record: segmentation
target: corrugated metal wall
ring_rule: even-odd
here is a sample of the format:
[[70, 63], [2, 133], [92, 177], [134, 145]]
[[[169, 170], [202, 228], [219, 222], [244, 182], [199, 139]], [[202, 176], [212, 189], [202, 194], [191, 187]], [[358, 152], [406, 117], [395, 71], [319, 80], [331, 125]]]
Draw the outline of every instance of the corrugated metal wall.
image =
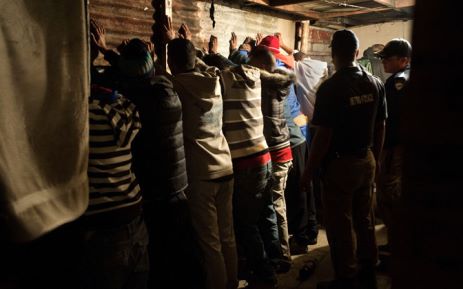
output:
[[[215, 4], [215, 11], [216, 26], [214, 30], [209, 15], [210, 3], [201, 1], [173, 0], [173, 23], [176, 28], [182, 23], [186, 23], [194, 35], [193, 42], [199, 47], [207, 46], [211, 33], [219, 38], [219, 51], [224, 54], [228, 53], [228, 41], [233, 30], [241, 42], [247, 36], [254, 36], [259, 32], [266, 34], [281, 32], [289, 45], [293, 45], [294, 31], [294, 22], [270, 16], [248, 12], [238, 9]], [[108, 46], [112, 49], [125, 39], [135, 37], [150, 40], [153, 9], [149, 0], [90, 0], [90, 15], [96, 19], [106, 28]]]
[[151, 34], [151, 30], [153, 10], [150, 0], [90, 0], [89, 8], [91, 17], [95, 18], [99, 22], [105, 27], [107, 36], [107, 43], [110, 48], [114, 48], [124, 40], [129, 38], [138, 37], [149, 41]]
[[[294, 21], [286, 20], [272, 16], [245, 11], [239, 9], [221, 5], [215, 5], [215, 13], [216, 27], [212, 29], [212, 21], [209, 17], [210, 2], [201, 1], [173, 0], [173, 23], [175, 28], [179, 27], [181, 23], [187, 23], [193, 35], [193, 41], [198, 48], [206, 47], [211, 33], [219, 38], [219, 52], [228, 56], [228, 42], [232, 31], [236, 33], [240, 42], [247, 36], [255, 36], [259, 31], [265, 35], [281, 31], [284, 41], [290, 46], [294, 46], [295, 25]], [[152, 18], [153, 10], [150, 0], [90, 0], [90, 15], [96, 19], [106, 28], [108, 48], [114, 48], [124, 40], [129, 38], [138, 37], [145, 40], [149, 40], [151, 33], [151, 26], [154, 22]], [[307, 51], [313, 58], [327, 61], [330, 55], [328, 46], [331, 35], [327, 30], [311, 27], [308, 35], [310, 44]]]
[[239, 9], [221, 5], [215, 5], [215, 15], [216, 25], [214, 29], [212, 26], [212, 21], [209, 16], [210, 2], [195, 1], [174, 0], [173, 5], [173, 17], [176, 28], [183, 22], [189, 25], [195, 37], [192, 41], [199, 47], [206, 47], [211, 34], [217, 36], [219, 41], [219, 52], [228, 56], [228, 42], [232, 32], [237, 33], [239, 43], [247, 36], [254, 37], [259, 31], [265, 35], [281, 32], [286, 43], [291, 46], [294, 46], [295, 22], [267, 15], [244, 11]]

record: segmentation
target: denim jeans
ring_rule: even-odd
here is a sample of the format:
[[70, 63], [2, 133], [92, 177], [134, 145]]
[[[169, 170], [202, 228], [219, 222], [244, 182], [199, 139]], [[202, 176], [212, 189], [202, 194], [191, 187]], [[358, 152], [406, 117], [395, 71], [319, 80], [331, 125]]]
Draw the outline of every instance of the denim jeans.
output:
[[250, 270], [253, 273], [252, 278], [261, 281], [276, 281], [276, 276], [268, 255], [273, 254], [281, 255], [275, 213], [272, 196], [270, 189], [271, 185], [271, 162], [263, 166], [252, 168], [239, 170], [235, 170], [234, 209], [235, 228], [237, 241], [247, 260], [247, 264]]
[[292, 148], [293, 162], [293, 168], [289, 171], [285, 193], [285, 197], [287, 209], [288, 227], [289, 233], [292, 234], [296, 242], [301, 245], [308, 245], [312, 240], [317, 238], [318, 234], [318, 226], [316, 214], [316, 209], [314, 193], [313, 189], [311, 188], [307, 191], [300, 191], [300, 184], [304, 171], [309, 152], [307, 142], [302, 143], [302, 144]]
[[149, 268], [149, 260], [147, 248], [148, 244], [148, 233], [143, 218], [139, 216], [129, 223], [118, 227], [105, 229], [87, 230], [85, 233], [85, 247], [83, 273], [84, 289], [143, 289], [147, 288], [147, 284]]
[[277, 220], [279, 236], [283, 258], [284, 260], [291, 261], [291, 257], [289, 245], [289, 239], [288, 224], [286, 212], [285, 191], [288, 174], [289, 171], [292, 167], [292, 161], [288, 161], [283, 163], [273, 162], [273, 170], [272, 177], [273, 181], [272, 185], [271, 190], [273, 197], [273, 202], [275, 209]]

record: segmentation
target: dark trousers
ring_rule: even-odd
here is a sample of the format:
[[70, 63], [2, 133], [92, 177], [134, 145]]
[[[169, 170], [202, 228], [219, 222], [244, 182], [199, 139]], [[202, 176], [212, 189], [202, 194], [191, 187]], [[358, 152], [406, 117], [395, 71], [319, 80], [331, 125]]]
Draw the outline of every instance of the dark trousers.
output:
[[169, 201], [146, 201], [144, 207], [145, 217], [150, 239], [149, 248], [150, 262], [149, 289], [155, 289], [159, 288], [168, 289], [205, 289], [205, 275], [202, 267], [198, 244], [192, 225], [190, 212], [186, 199], [175, 199], [168, 202]]
[[377, 198], [379, 213], [384, 222], [388, 231], [388, 242], [391, 242], [392, 214], [393, 210], [397, 207], [401, 195], [402, 183], [402, 173], [403, 151], [403, 147], [397, 146], [392, 148], [384, 149], [381, 159], [381, 169], [379, 179]]
[[289, 171], [285, 193], [286, 204], [289, 232], [298, 243], [302, 245], [308, 245], [309, 239], [317, 238], [318, 232], [314, 194], [312, 189], [308, 192], [301, 192], [300, 187], [301, 178], [304, 172], [305, 167], [309, 152], [307, 143], [305, 142], [292, 148], [293, 162], [293, 168]]
[[22, 244], [14, 244], [4, 241], [0, 241], [0, 288], [5, 289], [39, 289], [43, 288], [56, 289], [61, 289], [65, 288], [74, 289], [81, 289], [81, 284], [80, 271], [82, 266], [84, 241], [82, 231], [73, 223], [62, 226], [34, 241]]
[[128, 223], [110, 227], [93, 229], [89, 228], [85, 228], [85, 239], [84, 264], [82, 267], [83, 276], [82, 280], [84, 289], [146, 289], [147, 285], [149, 268], [148, 245], [148, 235], [144, 220], [141, 214]]
[[373, 268], [377, 261], [377, 251], [374, 224], [373, 205], [373, 186], [376, 164], [372, 152], [368, 151], [366, 157], [352, 156], [344, 156], [327, 161], [322, 177], [324, 185], [323, 197], [324, 209], [324, 217], [329, 245], [336, 278], [352, 278], [357, 272], [357, 265]]
[[272, 168], [271, 163], [260, 167], [238, 170], [234, 172], [235, 180], [233, 201], [236, 238], [239, 249], [239, 253], [245, 257], [249, 268], [254, 274], [251, 278], [260, 281], [265, 281], [276, 282], [276, 276], [270, 258], [281, 258], [281, 254], [275, 210], [274, 210], [271, 189], [270, 191]]

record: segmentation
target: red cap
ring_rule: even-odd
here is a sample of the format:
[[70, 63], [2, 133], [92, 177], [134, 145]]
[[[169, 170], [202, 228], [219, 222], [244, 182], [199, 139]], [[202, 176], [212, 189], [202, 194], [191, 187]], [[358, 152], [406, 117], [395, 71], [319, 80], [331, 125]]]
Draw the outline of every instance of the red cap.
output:
[[263, 47], [269, 50], [275, 57], [276, 58], [282, 61], [286, 65], [290, 68], [294, 68], [294, 58], [290, 56], [285, 55], [280, 52], [280, 44], [279, 40], [276, 36], [270, 35], [262, 39], [258, 46]]

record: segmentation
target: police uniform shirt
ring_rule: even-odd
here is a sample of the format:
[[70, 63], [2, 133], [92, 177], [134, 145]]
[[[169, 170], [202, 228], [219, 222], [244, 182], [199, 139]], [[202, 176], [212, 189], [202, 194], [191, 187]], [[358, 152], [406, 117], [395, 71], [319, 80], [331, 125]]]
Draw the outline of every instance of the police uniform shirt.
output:
[[384, 148], [390, 148], [400, 143], [399, 138], [399, 133], [400, 103], [405, 92], [405, 86], [408, 81], [410, 73], [410, 68], [408, 67], [404, 70], [396, 73], [389, 77], [386, 82], [385, 86], [386, 92], [386, 96], [388, 107], [388, 118], [386, 122], [386, 132]]
[[333, 128], [333, 135], [330, 150], [330, 152], [348, 153], [350, 152], [355, 153], [372, 147], [375, 123], [387, 119], [387, 112], [384, 86], [380, 80], [365, 71], [359, 67], [347, 67], [339, 70], [329, 79], [324, 82], [318, 89], [312, 124], [319, 126]]

